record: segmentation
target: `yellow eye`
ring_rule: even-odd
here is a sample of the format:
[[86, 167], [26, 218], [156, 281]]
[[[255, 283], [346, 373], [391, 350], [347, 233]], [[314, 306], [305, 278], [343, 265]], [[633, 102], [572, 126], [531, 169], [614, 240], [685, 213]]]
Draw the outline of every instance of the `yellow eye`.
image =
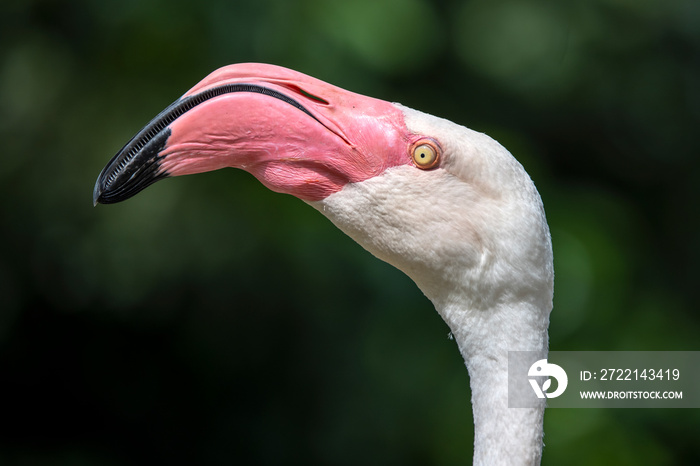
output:
[[433, 143], [421, 142], [412, 148], [412, 157], [415, 164], [418, 168], [425, 169], [429, 169], [435, 167], [439, 160], [439, 149]]

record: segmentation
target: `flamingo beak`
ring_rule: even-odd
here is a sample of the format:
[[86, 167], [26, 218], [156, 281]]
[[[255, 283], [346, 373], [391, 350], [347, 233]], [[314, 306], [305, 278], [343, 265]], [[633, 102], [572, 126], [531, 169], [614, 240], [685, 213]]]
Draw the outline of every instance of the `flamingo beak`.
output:
[[270, 65], [242, 64], [225, 67], [214, 72], [163, 111], [139, 132], [112, 158], [99, 175], [93, 191], [93, 203], [109, 204], [126, 200], [158, 180], [168, 177], [210, 171], [226, 167], [241, 168], [251, 173], [270, 189], [294, 195], [306, 201], [321, 200], [348, 184], [377, 176], [390, 167], [410, 163], [408, 151], [412, 138], [406, 128], [401, 110], [394, 104], [352, 93], [292, 70]]

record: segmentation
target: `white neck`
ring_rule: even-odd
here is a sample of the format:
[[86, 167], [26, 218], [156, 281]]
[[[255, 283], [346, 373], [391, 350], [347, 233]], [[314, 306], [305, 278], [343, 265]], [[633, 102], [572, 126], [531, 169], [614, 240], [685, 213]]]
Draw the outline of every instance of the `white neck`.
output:
[[433, 136], [443, 145], [443, 160], [439, 169], [423, 171], [409, 165], [390, 168], [377, 177], [349, 185], [321, 201], [310, 203], [342, 230], [379, 258], [395, 266], [412, 278], [450, 327], [470, 374], [475, 430], [474, 465], [531, 465], [539, 463], [542, 446], [544, 403], [535, 408], [508, 408], [508, 351], [538, 351], [544, 359], [547, 352], [549, 315], [552, 308], [553, 276], [551, 241], [542, 203], [533, 183], [522, 167], [504, 148], [488, 137], [452, 123], [401, 106], [412, 133]]
[[[537, 408], [508, 408], [508, 351], [538, 351], [545, 359], [548, 345], [547, 331], [552, 303], [551, 249], [546, 224], [537, 219], [541, 229], [537, 248], [523, 247], [523, 254], [515, 247], [502, 250], [500, 245], [475, 241], [431, 242], [437, 230], [443, 239], [451, 234], [450, 227], [418, 222], [408, 235], [401, 223], [394, 229], [395, 214], [412, 199], [420, 198], [423, 189], [419, 183], [400, 183], [402, 178], [412, 176], [409, 168], [399, 168], [387, 172], [381, 177], [352, 185], [320, 202], [311, 204], [331, 219], [337, 226], [378, 257], [391, 263], [409, 275], [432, 302], [452, 331], [470, 375], [475, 432], [474, 465], [539, 465], [542, 447], [544, 403]], [[448, 210], [439, 204], [447, 196], [427, 198], [433, 205], [416, 207], [410, 211], [419, 213], [425, 218]], [[395, 203], [379, 202], [386, 185], [400, 185], [406, 198], [392, 198]], [[431, 268], [429, 264], [436, 262], [434, 256], [424, 257], [422, 253], [438, 255], [440, 268]], [[517, 231], [507, 237], [521, 238]], [[524, 254], [530, 261], [518, 262]], [[433, 172], [433, 176], [443, 176], [438, 172]], [[445, 245], [445, 251], [435, 249]]]
[[[543, 434], [544, 401], [536, 408], [508, 408], [508, 351], [538, 351], [544, 359], [547, 353], [547, 330], [548, 318], [538, 319], [533, 317], [549, 313], [533, 311], [529, 304], [503, 305], [496, 309], [473, 311], [466, 310], [455, 304], [443, 305], [436, 303], [438, 310], [450, 327], [469, 370], [475, 431], [473, 465], [536, 465], [540, 463]], [[530, 331], [523, 331], [523, 327], [528, 327]]]

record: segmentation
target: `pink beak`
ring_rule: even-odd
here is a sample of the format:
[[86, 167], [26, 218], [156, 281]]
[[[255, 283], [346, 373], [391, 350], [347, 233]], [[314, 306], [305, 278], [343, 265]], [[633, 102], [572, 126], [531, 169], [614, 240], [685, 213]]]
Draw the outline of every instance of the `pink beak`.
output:
[[350, 183], [363, 181], [381, 174], [388, 168], [411, 163], [410, 146], [418, 137], [407, 130], [401, 110], [393, 104], [350, 92], [303, 74], [277, 66], [257, 64], [240, 64], [222, 68], [212, 73], [157, 116], [117, 153], [99, 175], [93, 194], [94, 203], [115, 203], [129, 198], [154, 182], [165, 177], [205, 172], [227, 167], [241, 168], [251, 173], [271, 190], [290, 194], [307, 201], [321, 200]]

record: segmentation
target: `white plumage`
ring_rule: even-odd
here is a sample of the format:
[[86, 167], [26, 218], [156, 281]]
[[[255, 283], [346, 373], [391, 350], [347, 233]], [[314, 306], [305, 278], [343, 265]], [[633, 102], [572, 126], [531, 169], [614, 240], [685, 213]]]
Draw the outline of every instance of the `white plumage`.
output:
[[339, 228], [380, 259], [390, 263], [409, 275], [432, 302], [451, 330], [469, 369], [475, 427], [474, 465], [538, 465], [541, 456], [544, 403], [538, 408], [507, 408], [507, 373], [508, 351], [535, 351], [546, 355], [548, 340], [547, 331], [553, 296], [553, 273], [551, 241], [540, 197], [527, 173], [505, 148], [489, 137], [448, 121], [401, 106], [408, 128], [415, 133], [429, 135], [439, 141], [443, 149], [443, 170], [420, 171], [408, 166], [392, 167], [381, 176], [349, 185], [325, 199], [311, 203]]

